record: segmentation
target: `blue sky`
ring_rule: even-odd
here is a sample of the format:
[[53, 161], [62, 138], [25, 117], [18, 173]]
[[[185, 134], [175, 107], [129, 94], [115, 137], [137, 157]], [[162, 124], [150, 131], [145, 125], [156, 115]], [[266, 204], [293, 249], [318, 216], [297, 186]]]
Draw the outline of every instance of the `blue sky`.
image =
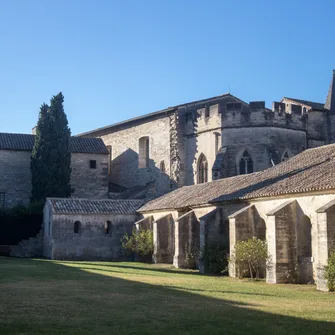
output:
[[48, 102], [51, 96], [62, 90], [65, 97], [65, 107], [72, 133], [76, 134], [181, 103], [210, 97], [230, 92], [245, 101], [264, 100], [269, 108], [273, 101], [285, 96], [324, 102], [335, 63], [335, 28], [333, 17], [335, 10], [335, 1], [285, 1], [256, 1], [136, 0], [56, 0], [0, 0], [0, 132], [30, 133], [37, 120], [40, 104]]

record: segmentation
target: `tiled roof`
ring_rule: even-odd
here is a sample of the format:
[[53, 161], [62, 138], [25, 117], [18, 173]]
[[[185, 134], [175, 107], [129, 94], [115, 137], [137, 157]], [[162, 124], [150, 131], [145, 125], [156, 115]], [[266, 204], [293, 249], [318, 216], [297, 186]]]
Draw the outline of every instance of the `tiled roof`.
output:
[[292, 98], [284, 97], [284, 99], [288, 99], [289, 100], [294, 101], [301, 104], [312, 107], [312, 109], [317, 110], [326, 110], [324, 103], [321, 103], [315, 102], [304, 100]]
[[[33, 149], [35, 139], [35, 136], [30, 134], [3, 133], [2, 133], [0, 133], [0, 150], [7, 150], [30, 151]], [[70, 151], [73, 153], [89, 153], [104, 154], [108, 154], [108, 151], [105, 146], [102, 140], [98, 138], [89, 138], [71, 137], [70, 142]]]
[[227, 201], [259, 198], [318, 191], [335, 190], [335, 144], [329, 145], [307, 150], [285, 162], [279, 164], [266, 170], [247, 175], [242, 175], [197, 185], [183, 187], [178, 189], [148, 203], [138, 210], [142, 212], [166, 209], [177, 209]]
[[47, 200], [52, 205], [53, 213], [58, 214], [82, 214], [86, 215], [91, 214], [135, 214], [137, 209], [143, 205], [143, 201], [139, 200], [94, 200], [86, 199], [64, 198], [48, 198]]

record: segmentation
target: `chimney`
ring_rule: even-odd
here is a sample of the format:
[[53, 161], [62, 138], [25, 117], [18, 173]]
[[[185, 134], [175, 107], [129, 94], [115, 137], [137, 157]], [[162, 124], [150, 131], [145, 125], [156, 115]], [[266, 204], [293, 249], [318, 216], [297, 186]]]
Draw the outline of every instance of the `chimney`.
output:
[[329, 110], [331, 114], [335, 114], [335, 70], [333, 70], [332, 78], [329, 89], [325, 105], [324, 106], [325, 108]]

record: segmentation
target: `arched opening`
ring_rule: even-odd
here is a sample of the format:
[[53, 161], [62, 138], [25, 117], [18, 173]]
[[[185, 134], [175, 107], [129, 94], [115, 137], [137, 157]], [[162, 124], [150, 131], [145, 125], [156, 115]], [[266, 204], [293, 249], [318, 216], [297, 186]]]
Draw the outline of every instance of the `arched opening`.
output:
[[253, 161], [248, 151], [246, 150], [244, 151], [239, 163], [239, 174], [248, 174], [253, 172]]
[[105, 234], [109, 234], [111, 231], [111, 221], [106, 221], [104, 227]]
[[145, 168], [149, 167], [149, 137], [146, 136], [139, 139], [139, 168]]
[[281, 161], [283, 162], [288, 160], [289, 159], [293, 156], [289, 150], [287, 148], [287, 151], [286, 149], [284, 153], [283, 153]]
[[79, 234], [81, 229], [81, 222], [79, 221], [75, 221], [74, 226], [74, 232], [75, 234]]
[[208, 163], [206, 158], [204, 154], [201, 154], [198, 161], [198, 167], [197, 171], [198, 179], [198, 184], [204, 183], [208, 181]]

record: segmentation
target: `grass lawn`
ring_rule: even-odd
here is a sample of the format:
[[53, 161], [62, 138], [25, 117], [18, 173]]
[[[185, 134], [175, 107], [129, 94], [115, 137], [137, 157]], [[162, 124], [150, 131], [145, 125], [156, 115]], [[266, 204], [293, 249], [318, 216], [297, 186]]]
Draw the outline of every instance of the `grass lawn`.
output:
[[196, 272], [185, 270], [178, 270], [166, 265], [149, 265], [137, 263], [81, 262], [66, 262], [35, 259], [0, 258], [0, 334], [166, 334], [331, 334], [335, 334], [335, 294], [319, 292], [311, 285], [269, 285], [263, 282], [252, 282], [224, 277], [202, 276]]

